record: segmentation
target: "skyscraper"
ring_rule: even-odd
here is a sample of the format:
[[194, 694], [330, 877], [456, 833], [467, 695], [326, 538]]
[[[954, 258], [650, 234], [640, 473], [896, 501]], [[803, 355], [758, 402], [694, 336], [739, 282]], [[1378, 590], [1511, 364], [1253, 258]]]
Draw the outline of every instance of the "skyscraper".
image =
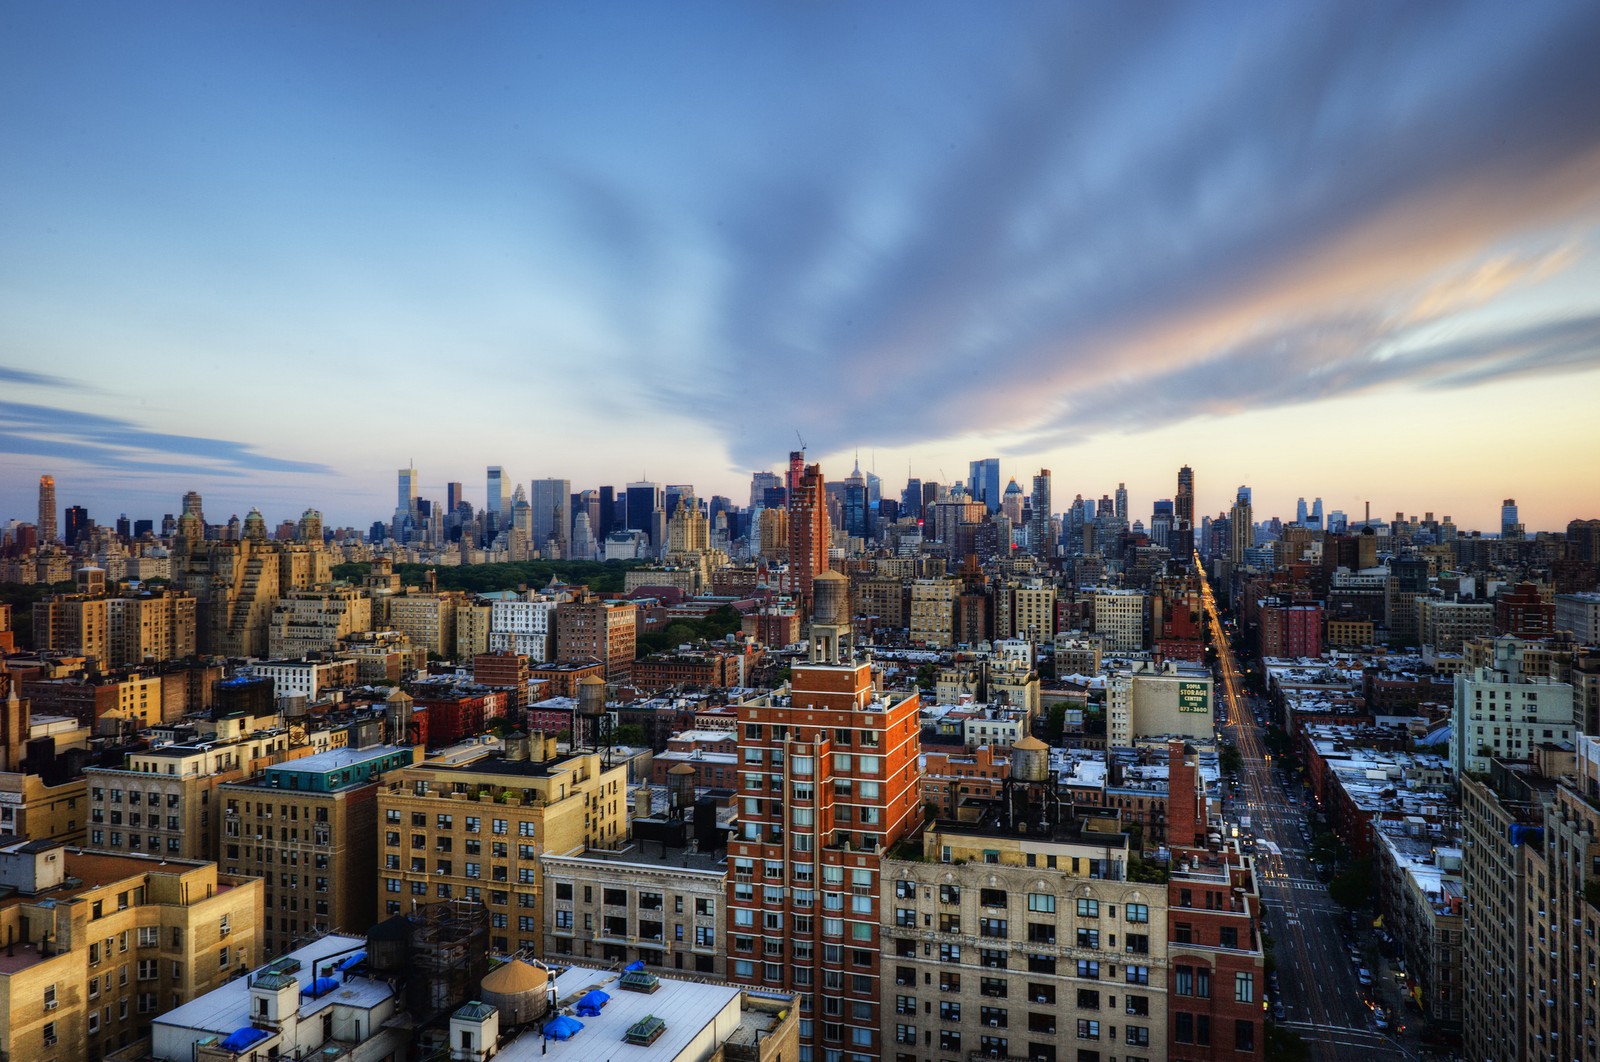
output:
[[1508, 498], [1503, 501], [1501, 509], [1501, 538], [1506, 539], [1522, 539], [1524, 530], [1523, 526], [1519, 521], [1518, 507], [1515, 499]]
[[999, 510], [1002, 500], [999, 461], [998, 457], [970, 461], [969, 468], [968, 493], [972, 500], [982, 500], [991, 514]]
[[463, 498], [464, 492], [462, 483], [458, 481], [447, 482], [447, 514], [453, 516], [456, 512]]
[[598, 516], [595, 525], [594, 531], [597, 542], [603, 543], [615, 528], [616, 498], [614, 485], [604, 485], [599, 488]]
[[[571, 485], [568, 479], [541, 479], [531, 481], [530, 504], [532, 508], [532, 545], [541, 551], [551, 550], [546, 556], [566, 557], [570, 543], [570, 523]], [[548, 544], [553, 540], [556, 544], [552, 549]]]
[[1319, 529], [1323, 527], [1323, 500], [1319, 497], [1314, 500], [1312, 509], [1311, 520], [1311, 526]]
[[[792, 590], [801, 603], [804, 612], [809, 613], [812, 605], [814, 578], [828, 569], [830, 532], [825, 483], [819, 464], [803, 465], [803, 452], [792, 452], [788, 509], [789, 567]], [[795, 474], [796, 458], [803, 466], [797, 478]]]
[[1181, 467], [1178, 473], [1177, 492], [1174, 501], [1174, 531], [1192, 531], [1194, 518], [1194, 474], [1191, 468], [1186, 465]]
[[40, 477], [38, 511], [38, 540], [41, 547], [56, 545], [58, 538], [57, 508], [54, 477], [47, 474]]
[[418, 493], [418, 474], [414, 467], [398, 470], [397, 512], [414, 513], [417, 507]]
[[1297, 499], [1297, 505], [1296, 526], [1303, 527], [1307, 527], [1308, 515], [1308, 509], [1306, 500], [1303, 496]]
[[75, 547], [90, 529], [91, 524], [89, 518], [88, 512], [83, 506], [69, 506], [65, 512], [65, 524], [64, 529], [66, 546]]
[[1115, 493], [1114, 511], [1116, 519], [1126, 527], [1129, 522], [1129, 512], [1128, 493], [1124, 483], [1120, 483]]
[[906, 487], [902, 493], [901, 504], [901, 515], [921, 520], [923, 516], [923, 484], [919, 478], [912, 477], [908, 479]]
[[759, 471], [752, 474], [749, 506], [765, 505], [766, 489], [780, 487], [784, 484], [782, 478], [775, 473], [768, 471]]
[[1051, 533], [1052, 504], [1051, 499], [1051, 471], [1043, 468], [1033, 479], [1033, 489], [1031, 498], [1032, 522], [1029, 531], [1029, 542], [1031, 550], [1039, 557], [1048, 559], [1054, 555], [1055, 551]]
[[[662, 506], [662, 490], [659, 484], [647, 480], [626, 484], [626, 529], [644, 531], [649, 537], [654, 535], [654, 518]], [[658, 548], [664, 544], [651, 537], [652, 545]]]
[[1238, 490], [1235, 503], [1229, 515], [1230, 541], [1229, 555], [1231, 563], [1236, 566], [1244, 564], [1245, 552], [1254, 546], [1253, 514], [1250, 487], [1241, 485]]
[[845, 482], [842, 503], [842, 525], [845, 535], [865, 539], [870, 536], [870, 522], [867, 483], [857, 461], [854, 469]]
[[487, 471], [487, 494], [485, 508], [491, 533], [497, 533], [507, 527], [505, 522], [510, 505], [510, 486], [503, 474], [502, 466], [488, 466]]

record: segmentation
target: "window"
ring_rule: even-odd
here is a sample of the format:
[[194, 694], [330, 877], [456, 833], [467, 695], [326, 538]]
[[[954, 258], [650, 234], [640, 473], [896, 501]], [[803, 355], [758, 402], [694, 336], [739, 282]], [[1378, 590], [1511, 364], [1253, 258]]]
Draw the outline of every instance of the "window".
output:
[[1079, 898], [1076, 902], [1076, 912], [1078, 917], [1087, 918], [1099, 918], [1099, 901], [1094, 899]]
[[1008, 902], [1008, 896], [1006, 890], [991, 888], [981, 888], [979, 900], [981, 905], [987, 907], [1006, 907]]
[[1126, 922], [1138, 924], [1147, 924], [1149, 920], [1149, 907], [1145, 904], [1126, 904], [1125, 909]]
[[1150, 1035], [1148, 1027], [1131, 1025], [1125, 1027], [1125, 1044], [1132, 1046], [1148, 1047], [1150, 1043]]
[[1100, 1010], [1100, 995], [1099, 990], [1079, 989], [1077, 993], [1077, 1003], [1078, 1009], [1087, 1010]]
[[1125, 967], [1125, 982], [1129, 984], [1149, 985], [1149, 967], [1140, 965], [1130, 965]]
[[1077, 960], [1077, 976], [1081, 978], [1090, 979], [1099, 979], [1099, 969], [1100, 965], [1098, 961], [1088, 960]]
[[1095, 1040], [1100, 1039], [1100, 1024], [1099, 1020], [1079, 1019], [1077, 1023], [1077, 1035], [1078, 1039]]
[[1076, 932], [1076, 938], [1077, 946], [1081, 948], [1094, 949], [1099, 949], [1099, 929], [1085, 928], [1079, 928]]
[[1251, 1020], [1239, 1019], [1235, 1021], [1235, 1049], [1241, 1051], [1253, 1051], [1254, 1045], [1254, 1024]]
[[1254, 988], [1253, 975], [1248, 972], [1238, 972], [1235, 977], [1235, 1002], [1250, 1003], [1254, 1001]]

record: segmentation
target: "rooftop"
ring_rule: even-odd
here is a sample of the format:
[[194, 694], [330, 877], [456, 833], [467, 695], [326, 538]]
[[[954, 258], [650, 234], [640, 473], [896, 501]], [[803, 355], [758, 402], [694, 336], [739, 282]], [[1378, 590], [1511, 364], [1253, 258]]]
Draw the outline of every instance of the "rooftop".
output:
[[[331, 933], [252, 972], [252, 977], [236, 979], [198, 998], [165, 1013], [155, 1020], [155, 1025], [194, 1030], [226, 1036], [241, 1028], [252, 1025], [249, 984], [259, 979], [275, 977], [268, 969], [284, 969], [287, 960], [299, 961], [300, 968], [291, 974], [304, 988], [309, 986], [325, 961], [342, 959], [365, 949], [366, 939]], [[375, 1007], [394, 995], [394, 990], [384, 981], [351, 975], [335, 989], [315, 998], [301, 996], [299, 1002], [299, 1017], [304, 1020], [335, 1004], [365, 1008]]]
[[497, 1056], [504, 1062], [606, 1062], [628, 1055], [622, 1039], [630, 1026], [650, 1016], [660, 1019], [666, 1027], [658, 1039], [639, 1056], [657, 1062], [671, 1062], [690, 1050], [709, 1030], [712, 1044], [700, 1044], [693, 1055], [697, 1059], [710, 1055], [712, 1046], [739, 1033], [742, 1023], [741, 990], [729, 986], [661, 977], [659, 991], [647, 994], [619, 989], [619, 974], [612, 971], [573, 966], [558, 970], [556, 981], [562, 1012], [571, 1016], [576, 1001], [592, 989], [601, 989], [611, 997], [600, 1016], [579, 1019], [585, 1027], [568, 1041], [545, 1040], [535, 1027], [503, 1046]]

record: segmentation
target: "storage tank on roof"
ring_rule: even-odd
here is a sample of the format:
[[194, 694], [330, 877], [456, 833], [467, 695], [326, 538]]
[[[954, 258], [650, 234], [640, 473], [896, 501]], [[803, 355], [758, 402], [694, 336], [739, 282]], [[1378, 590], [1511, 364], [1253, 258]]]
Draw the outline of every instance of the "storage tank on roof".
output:
[[516, 1026], [538, 1021], [548, 1013], [548, 972], [520, 960], [511, 960], [488, 973], [480, 983], [482, 1001], [495, 1007], [499, 1013], [502, 1026]]
[[848, 579], [838, 572], [827, 570], [816, 575], [813, 582], [814, 605], [813, 610], [813, 623], [837, 626], [848, 624]]
[[598, 717], [606, 713], [606, 686], [604, 680], [596, 676], [590, 676], [580, 681], [578, 688], [578, 713], [590, 717]]
[[694, 766], [687, 762], [681, 762], [668, 771], [668, 784], [673, 810], [680, 815], [684, 815], [694, 805], [696, 772]]
[[1049, 745], [1030, 735], [1020, 739], [1011, 747], [1010, 776], [1012, 780], [1025, 783], [1047, 782], [1049, 775]]

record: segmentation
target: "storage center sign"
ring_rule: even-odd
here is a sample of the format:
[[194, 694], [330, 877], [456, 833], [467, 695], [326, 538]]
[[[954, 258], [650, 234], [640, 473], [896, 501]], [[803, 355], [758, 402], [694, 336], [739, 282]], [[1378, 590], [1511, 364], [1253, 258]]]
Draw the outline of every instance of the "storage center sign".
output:
[[1178, 688], [1178, 711], [1184, 713], [1208, 713], [1211, 709], [1209, 689], [1205, 682], [1180, 682]]

